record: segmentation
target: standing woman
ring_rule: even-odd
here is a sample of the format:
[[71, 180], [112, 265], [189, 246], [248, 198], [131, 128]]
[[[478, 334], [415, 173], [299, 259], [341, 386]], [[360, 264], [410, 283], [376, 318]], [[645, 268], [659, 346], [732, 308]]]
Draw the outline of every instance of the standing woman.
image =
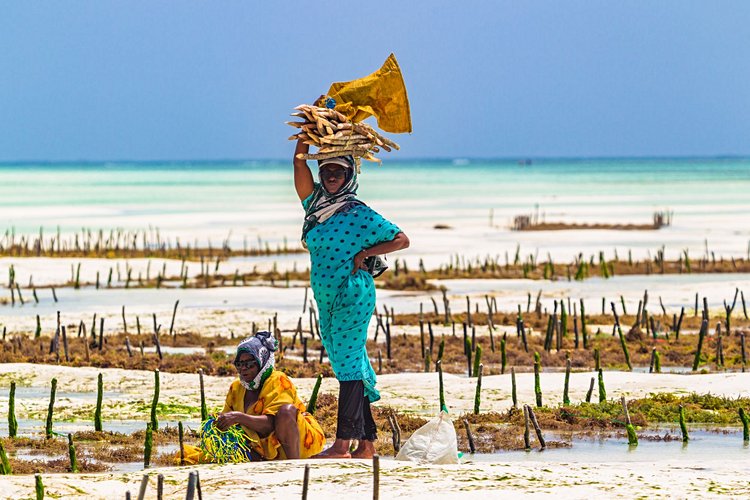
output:
[[[409, 247], [409, 238], [397, 227], [356, 198], [357, 174], [352, 157], [337, 157], [319, 161], [319, 183], [315, 182], [306, 161], [297, 158], [297, 154], [307, 154], [309, 146], [298, 140], [294, 158], [294, 175], [296, 191], [306, 212], [302, 233], [302, 240], [309, 250], [311, 258], [311, 284], [319, 311], [322, 343], [326, 350], [334, 372], [340, 383], [336, 440], [332, 446], [316, 456], [320, 458], [371, 458], [375, 452], [376, 427], [369, 405], [381, 397], [375, 386], [376, 378], [366, 350], [367, 331], [375, 306], [375, 288], [372, 275], [366, 271], [365, 259], [403, 249]], [[358, 440], [358, 447], [353, 453], [349, 452], [352, 440]]]

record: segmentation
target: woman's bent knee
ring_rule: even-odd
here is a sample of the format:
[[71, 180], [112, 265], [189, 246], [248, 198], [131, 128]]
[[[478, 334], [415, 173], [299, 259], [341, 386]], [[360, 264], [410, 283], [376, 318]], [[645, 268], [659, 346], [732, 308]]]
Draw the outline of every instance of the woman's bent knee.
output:
[[294, 405], [290, 404], [286, 404], [281, 407], [278, 411], [275, 420], [275, 426], [278, 427], [284, 425], [288, 425], [292, 423], [296, 423], [298, 410]]

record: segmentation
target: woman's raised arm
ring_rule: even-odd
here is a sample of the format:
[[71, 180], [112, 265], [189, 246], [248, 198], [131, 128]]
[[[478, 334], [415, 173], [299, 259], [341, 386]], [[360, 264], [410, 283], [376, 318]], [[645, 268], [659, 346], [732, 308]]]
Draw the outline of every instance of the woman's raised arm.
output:
[[306, 154], [309, 150], [309, 146], [302, 141], [298, 140], [295, 150], [293, 161], [294, 169], [294, 177], [295, 187], [300, 200], [306, 199], [314, 191], [314, 182], [312, 174], [307, 164], [306, 160], [297, 158], [297, 154]]

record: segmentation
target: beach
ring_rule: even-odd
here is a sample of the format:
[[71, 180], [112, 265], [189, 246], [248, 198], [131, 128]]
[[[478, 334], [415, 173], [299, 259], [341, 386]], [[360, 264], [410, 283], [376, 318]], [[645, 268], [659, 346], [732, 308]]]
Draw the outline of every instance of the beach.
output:
[[[366, 165], [360, 178], [362, 198], [410, 235], [411, 248], [390, 258], [388, 275], [418, 280], [414, 289], [394, 289], [380, 278], [376, 310], [368, 329], [370, 360], [379, 373], [378, 419], [392, 411], [406, 427], [401, 445], [417, 424], [436, 415], [439, 405], [438, 359], [446, 342], [443, 379], [446, 404], [457, 428], [461, 464], [446, 466], [394, 461], [388, 426], [381, 429], [380, 494], [384, 498], [511, 496], [609, 497], [746, 495], [747, 453], [733, 400], [742, 405], [750, 396], [740, 345], [748, 331], [745, 292], [750, 293], [750, 274], [745, 269], [750, 231], [741, 221], [750, 208], [750, 164], [744, 159], [541, 160], [522, 166], [516, 161], [461, 160], [388, 162], [382, 167]], [[12, 277], [13, 293], [6, 282], [0, 289], [0, 315], [5, 363], [0, 364], [0, 406], [7, 407], [10, 382], [16, 382], [15, 408], [21, 436], [32, 444], [11, 452], [13, 463], [37, 461], [48, 496], [102, 498], [137, 493], [144, 473], [149, 475], [148, 491], [155, 492], [157, 475], [164, 475], [164, 498], [183, 497], [189, 471], [198, 470], [204, 498], [263, 493], [271, 499], [300, 495], [305, 464], [311, 465], [310, 497], [372, 498], [372, 462], [359, 460], [264, 463], [171, 467], [178, 421], [191, 433], [201, 425], [199, 374], [189, 363], [204, 363], [205, 402], [211, 411], [220, 409], [234, 373], [226, 371], [236, 343], [257, 328], [275, 329], [285, 348], [278, 366], [290, 372], [304, 402], [313, 391], [315, 375], [331, 369], [315, 335], [317, 312], [308, 281], [309, 256], [298, 244], [302, 211], [291, 190], [291, 171], [285, 161], [201, 163], [1, 164], [0, 204], [6, 225], [1, 241], [0, 276]], [[656, 212], [672, 213], [671, 224], [654, 230], [594, 229], [512, 231], [514, 216], [567, 224], [649, 224]], [[544, 406], [537, 406], [551, 447], [523, 451], [518, 413], [524, 405], [536, 406], [538, 385], [544, 393]], [[154, 403], [154, 368], [160, 368], [161, 390], [155, 412], [163, 424], [155, 465], [143, 470], [140, 438]], [[87, 473], [45, 473], [44, 466], [65, 470], [59, 443], [67, 433], [79, 440]], [[677, 398], [694, 409], [691, 443], [682, 445], [673, 405], [658, 398]], [[458, 352], [462, 333], [474, 356], [484, 348], [481, 405], [476, 403], [478, 379]], [[621, 396], [633, 402], [641, 444], [629, 447], [619, 407]], [[2, 480], [8, 496], [31, 496], [34, 476], [22, 473]], [[104, 382], [104, 434], [91, 433], [99, 374]], [[57, 385], [50, 449], [38, 442], [45, 430], [53, 378]], [[103, 455], [97, 439], [126, 441], [120, 460]], [[615, 333], [620, 321], [636, 365], [629, 371]], [[329, 405], [339, 390], [334, 376], [324, 376], [319, 390]], [[470, 419], [482, 451], [470, 453], [461, 420]], [[606, 391], [599, 416], [594, 382], [600, 360]], [[694, 371], [685, 361], [705, 333], [706, 343]], [[544, 359], [538, 384], [533, 371], [535, 349]], [[479, 275], [479, 268], [506, 269], [508, 276]], [[69, 334], [62, 354], [57, 314]], [[663, 352], [662, 366], [655, 370], [652, 350]], [[724, 406], [710, 419], [713, 397]], [[584, 262], [598, 273], [578, 276]], [[702, 331], [700, 317], [705, 314], [711, 327]], [[664, 415], [647, 407], [664, 403]], [[108, 251], [90, 249], [108, 240]], [[628, 273], [608, 275], [617, 265]], [[719, 339], [728, 359], [719, 358]], [[576, 363], [566, 375], [566, 358]], [[566, 412], [580, 415], [574, 424]], [[42, 242], [34, 256], [34, 239]]]

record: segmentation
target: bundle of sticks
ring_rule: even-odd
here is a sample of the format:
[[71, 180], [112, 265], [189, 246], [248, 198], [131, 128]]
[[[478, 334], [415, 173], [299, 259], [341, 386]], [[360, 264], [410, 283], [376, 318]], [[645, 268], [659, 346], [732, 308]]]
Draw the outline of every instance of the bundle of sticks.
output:
[[365, 122], [354, 123], [341, 113], [336, 110], [312, 105], [302, 104], [295, 108], [296, 112], [291, 114], [305, 121], [290, 121], [285, 123], [291, 126], [302, 130], [298, 133], [291, 136], [288, 140], [301, 140], [306, 144], [317, 147], [319, 152], [311, 154], [298, 154], [296, 158], [308, 160], [317, 160], [341, 156], [353, 156], [358, 168], [362, 159], [378, 163], [382, 162], [373, 155], [383, 150], [390, 152], [394, 149], [400, 149], [396, 143], [381, 135]]

